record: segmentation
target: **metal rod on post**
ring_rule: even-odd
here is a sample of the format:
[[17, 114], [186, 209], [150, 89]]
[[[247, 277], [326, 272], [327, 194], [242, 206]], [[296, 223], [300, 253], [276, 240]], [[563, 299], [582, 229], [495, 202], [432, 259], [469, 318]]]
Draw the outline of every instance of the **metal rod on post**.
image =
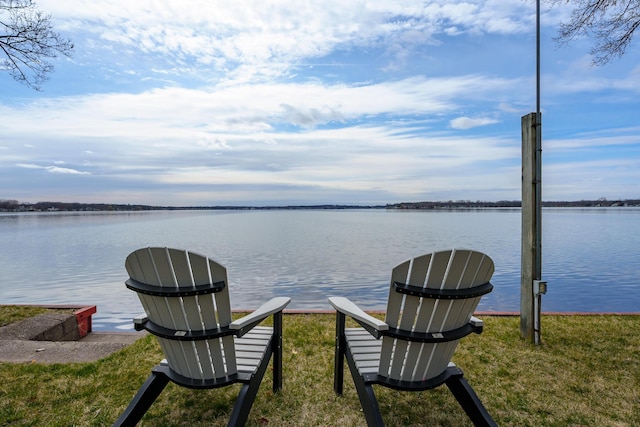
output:
[[541, 124], [540, 115], [541, 110], [540, 91], [540, 68], [541, 58], [540, 51], [541, 53], [540, 46], [540, 0], [536, 0], [536, 111], [539, 120], [537, 124]]
[[540, 0], [536, 0], [536, 5], [536, 160], [536, 170], [535, 174], [536, 196], [536, 252], [535, 279], [540, 280], [542, 271], [542, 256], [541, 252], [542, 246], [541, 241], [542, 197], [541, 185], [542, 183], [542, 137], [541, 139], [542, 129], [540, 91], [540, 61]]
[[541, 97], [540, 93], [541, 67], [540, 41], [541, 37], [540, 24], [540, 0], [536, 0], [536, 153], [535, 192], [536, 210], [535, 214], [536, 222], [535, 263], [535, 270], [534, 279], [538, 281], [538, 285], [534, 284], [534, 299], [536, 303], [534, 314], [536, 321], [534, 327], [534, 344], [540, 344], [541, 302], [541, 296], [539, 284], [542, 278], [542, 140]]

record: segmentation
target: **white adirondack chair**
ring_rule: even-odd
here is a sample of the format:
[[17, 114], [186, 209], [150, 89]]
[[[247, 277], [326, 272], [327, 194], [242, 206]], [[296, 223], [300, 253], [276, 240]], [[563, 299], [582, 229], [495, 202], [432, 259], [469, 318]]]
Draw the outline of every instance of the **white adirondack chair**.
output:
[[[205, 256], [179, 249], [153, 247], [135, 250], [127, 257], [125, 266], [130, 278], [125, 285], [137, 293], [147, 316], [133, 320], [137, 330], [146, 330], [157, 336], [165, 358], [153, 371], [114, 426], [133, 426], [139, 421], [169, 381], [188, 388], [216, 388], [242, 382], [242, 387], [233, 409], [228, 425], [244, 425], [271, 357], [273, 354], [273, 391], [277, 392], [282, 387], [282, 311], [291, 298], [276, 297], [245, 317], [232, 322], [226, 271], [224, 267]], [[256, 326], [270, 315], [274, 316], [273, 327]]]
[[[462, 370], [450, 362], [459, 339], [473, 332], [482, 332], [483, 322], [472, 316], [482, 296], [492, 290], [490, 279], [494, 271], [493, 261], [485, 254], [468, 250], [449, 250], [427, 254], [406, 261], [393, 268], [385, 322], [370, 316], [345, 297], [329, 297], [330, 303], [337, 311], [334, 389], [338, 395], [342, 395], [344, 362], [346, 358], [367, 422], [368, 426], [384, 426], [372, 385], [377, 384], [398, 390], [417, 391], [432, 389], [445, 383], [476, 426], [495, 426], [496, 424], [464, 377]], [[353, 318], [363, 328], [345, 328], [345, 316]]]

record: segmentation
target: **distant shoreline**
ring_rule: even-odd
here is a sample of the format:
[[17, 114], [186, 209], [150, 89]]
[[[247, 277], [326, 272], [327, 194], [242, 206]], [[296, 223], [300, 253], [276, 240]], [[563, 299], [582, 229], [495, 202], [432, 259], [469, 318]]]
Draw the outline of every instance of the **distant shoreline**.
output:
[[[320, 210], [371, 209], [420, 210], [476, 209], [489, 208], [521, 208], [521, 201], [499, 201], [495, 202], [462, 200], [456, 201], [436, 201], [406, 202], [382, 205], [348, 205], [330, 204], [308, 205], [258, 206], [186, 206], [180, 207], [131, 204], [85, 203], [50, 202], [22, 203], [12, 200], [0, 200], [0, 212], [46, 212], [69, 211], [142, 211], [173, 210]], [[566, 201], [545, 201], [541, 204], [544, 207], [640, 207], [640, 199], [609, 200], [603, 198], [596, 200]]]

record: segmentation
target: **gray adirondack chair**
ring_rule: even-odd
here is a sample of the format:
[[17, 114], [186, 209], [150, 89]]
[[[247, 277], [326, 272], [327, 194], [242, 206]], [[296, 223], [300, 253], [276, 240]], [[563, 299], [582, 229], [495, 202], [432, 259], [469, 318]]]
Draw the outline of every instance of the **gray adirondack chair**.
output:
[[[132, 426], [138, 422], [170, 381], [185, 387], [199, 389], [216, 388], [242, 382], [242, 387], [232, 411], [228, 425], [244, 425], [271, 357], [273, 354], [273, 391], [277, 392], [282, 387], [282, 312], [291, 298], [275, 297], [250, 314], [232, 322], [226, 269], [211, 259], [189, 251], [169, 248], [152, 247], [135, 250], [127, 257], [125, 266], [130, 278], [125, 285], [137, 293], [146, 315], [133, 321], [137, 330], [146, 330], [156, 335], [166, 359], [156, 366], [120, 418], [115, 422], [114, 426]], [[272, 314], [274, 327], [256, 326]]]
[[[346, 357], [368, 426], [384, 426], [372, 385], [377, 384], [397, 390], [422, 391], [446, 384], [469, 417], [476, 426], [495, 426], [496, 424], [464, 377], [461, 369], [450, 362], [459, 339], [473, 332], [482, 332], [483, 322], [472, 315], [482, 296], [492, 290], [490, 279], [494, 271], [493, 261], [483, 253], [467, 250], [449, 250], [423, 255], [406, 261], [393, 268], [385, 322], [370, 316], [349, 300], [342, 297], [329, 297], [330, 304], [337, 310], [334, 390], [338, 395], [342, 395], [344, 363]], [[363, 327], [345, 328], [346, 315], [350, 317]]]

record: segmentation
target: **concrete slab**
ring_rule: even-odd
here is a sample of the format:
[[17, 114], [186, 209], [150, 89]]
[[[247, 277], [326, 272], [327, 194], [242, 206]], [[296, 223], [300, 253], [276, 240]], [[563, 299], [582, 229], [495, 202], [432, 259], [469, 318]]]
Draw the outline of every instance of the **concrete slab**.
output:
[[19, 363], [67, 363], [96, 361], [124, 348], [144, 336], [146, 332], [133, 332], [113, 333], [91, 332], [81, 339], [78, 333], [78, 328], [75, 315], [68, 313], [47, 313], [23, 320], [0, 328], [0, 362]]
[[19, 363], [41, 363], [45, 364], [60, 363], [93, 362], [108, 356], [126, 347], [147, 334], [143, 332], [137, 333], [109, 333], [93, 332], [78, 341], [38, 341], [19, 339], [0, 339], [0, 362]]
[[[24, 320], [0, 327], [0, 340], [7, 339], [40, 340], [62, 341], [63, 340], [76, 340], [80, 338], [77, 332], [77, 325], [73, 313], [47, 313], [34, 316]], [[75, 332], [72, 337], [68, 338], [71, 332]]]

